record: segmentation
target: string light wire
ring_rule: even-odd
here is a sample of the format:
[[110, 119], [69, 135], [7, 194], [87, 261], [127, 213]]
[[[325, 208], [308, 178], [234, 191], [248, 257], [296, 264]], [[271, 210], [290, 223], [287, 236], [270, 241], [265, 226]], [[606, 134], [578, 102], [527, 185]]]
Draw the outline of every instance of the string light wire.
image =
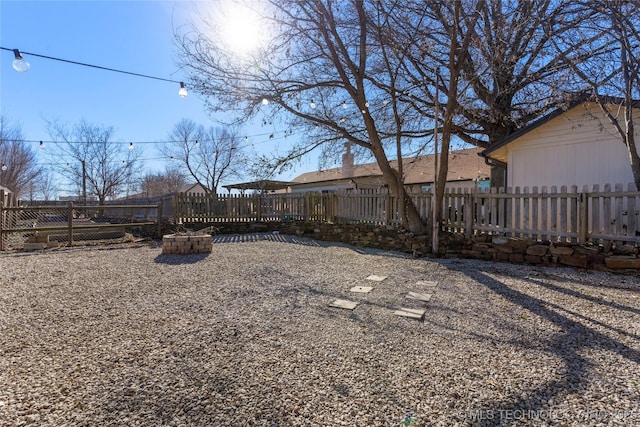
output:
[[[107, 67], [91, 64], [70, 60], [24, 51], [18, 51], [22, 54], [66, 63], [114, 72], [145, 78], [168, 82], [180, 84], [181, 90], [186, 88], [184, 82], [170, 79], [143, 74]], [[7, 51], [14, 52], [18, 49], [11, 49], [0, 46], [0, 49]]]

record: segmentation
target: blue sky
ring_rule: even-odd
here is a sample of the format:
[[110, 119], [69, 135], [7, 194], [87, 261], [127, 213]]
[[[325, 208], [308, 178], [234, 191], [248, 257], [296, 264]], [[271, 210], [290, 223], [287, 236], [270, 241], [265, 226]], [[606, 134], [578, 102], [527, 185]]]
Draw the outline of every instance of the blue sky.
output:
[[[163, 170], [165, 163], [153, 142], [167, 140], [168, 133], [181, 118], [189, 118], [206, 126], [215, 124], [203, 109], [204, 101], [192, 93], [186, 98], [178, 97], [179, 84], [148, 79], [23, 55], [31, 65], [29, 72], [17, 73], [11, 66], [13, 52], [0, 51], [0, 113], [21, 126], [25, 139], [32, 140], [36, 149], [39, 140], [51, 140], [45, 120], [58, 120], [71, 125], [84, 118], [89, 122], [116, 128], [116, 141], [122, 141], [124, 151], [131, 141], [141, 151], [146, 171], [158, 172]], [[176, 49], [173, 42], [173, 29], [192, 19], [193, 3], [189, 1], [56, 1], [0, 0], [0, 46], [13, 49], [179, 81], [187, 78], [175, 65]], [[258, 136], [268, 131], [255, 126], [246, 126], [243, 132], [258, 150], [270, 150], [268, 136]], [[297, 169], [276, 179], [287, 179], [306, 171], [316, 169], [318, 161], [308, 160]], [[198, 8], [207, 4], [200, 2]]]

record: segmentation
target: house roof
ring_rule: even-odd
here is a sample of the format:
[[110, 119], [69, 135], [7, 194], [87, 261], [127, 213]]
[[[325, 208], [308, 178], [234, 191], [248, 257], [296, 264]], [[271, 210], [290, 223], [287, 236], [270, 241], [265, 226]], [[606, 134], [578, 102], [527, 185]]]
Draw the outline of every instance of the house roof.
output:
[[[452, 151], [449, 155], [449, 164], [447, 181], [453, 181], [483, 179], [490, 177], [490, 168], [478, 154], [483, 150], [479, 148]], [[403, 160], [405, 178], [404, 183], [408, 185], [433, 182], [435, 173], [434, 166], [434, 155], [426, 155]], [[315, 183], [326, 183], [330, 181], [343, 180], [342, 167], [325, 170], [305, 173], [293, 179], [293, 185], [299, 185]], [[377, 163], [368, 163], [354, 166], [351, 178], [366, 178], [383, 176]], [[390, 162], [392, 168], [397, 168], [399, 162], [395, 160]]]
[[285, 181], [265, 180], [258, 180], [249, 182], [226, 185], [222, 186], [228, 190], [236, 189], [241, 190], [265, 190], [267, 191], [284, 189], [292, 185], [292, 182]]
[[205, 191], [204, 187], [197, 183], [190, 183], [182, 186], [178, 191], [178, 193], [187, 193], [192, 192], [195, 190], [199, 190], [203, 193]]
[[[501, 140], [482, 151], [479, 155], [491, 158], [491, 154], [515, 140], [545, 124], [570, 110], [588, 102], [596, 102], [596, 98], [589, 93], [577, 95], [575, 99], [567, 104], [552, 111], [546, 115], [528, 125], [521, 128], [507, 137]], [[599, 97], [607, 103], [620, 104], [624, 103], [624, 99], [608, 96], [606, 97]], [[635, 100], [631, 103], [632, 108], [640, 108], [640, 100]]]

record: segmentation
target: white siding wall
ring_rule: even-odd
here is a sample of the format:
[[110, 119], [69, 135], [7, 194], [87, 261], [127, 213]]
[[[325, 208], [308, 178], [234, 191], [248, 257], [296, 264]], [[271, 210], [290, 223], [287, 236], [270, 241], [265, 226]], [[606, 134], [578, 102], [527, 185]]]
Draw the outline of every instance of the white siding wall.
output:
[[576, 185], [580, 188], [584, 185], [605, 184], [628, 183], [633, 181], [627, 149], [613, 127], [602, 114], [595, 103], [577, 107], [541, 126], [508, 145], [508, 187], [520, 187]]

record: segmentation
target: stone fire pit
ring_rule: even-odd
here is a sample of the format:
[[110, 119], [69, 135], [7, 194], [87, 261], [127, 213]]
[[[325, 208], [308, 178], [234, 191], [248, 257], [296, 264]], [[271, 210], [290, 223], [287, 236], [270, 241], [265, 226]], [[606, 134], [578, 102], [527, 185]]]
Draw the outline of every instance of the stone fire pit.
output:
[[177, 233], [173, 234], [165, 235], [163, 237], [162, 254], [186, 254], [209, 253], [212, 251], [212, 236], [209, 234], [192, 234]]

